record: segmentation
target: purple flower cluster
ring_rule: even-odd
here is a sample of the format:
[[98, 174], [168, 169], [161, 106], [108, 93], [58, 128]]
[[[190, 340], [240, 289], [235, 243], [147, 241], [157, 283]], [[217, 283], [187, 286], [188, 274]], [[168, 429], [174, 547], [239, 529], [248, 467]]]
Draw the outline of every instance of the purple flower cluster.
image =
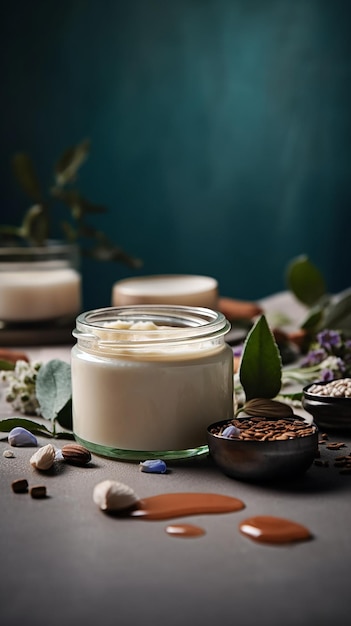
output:
[[319, 379], [325, 381], [351, 375], [351, 340], [345, 338], [341, 332], [333, 330], [325, 329], [317, 334], [315, 342], [311, 346], [309, 351], [301, 362], [301, 367], [304, 368], [320, 366], [320, 372]]

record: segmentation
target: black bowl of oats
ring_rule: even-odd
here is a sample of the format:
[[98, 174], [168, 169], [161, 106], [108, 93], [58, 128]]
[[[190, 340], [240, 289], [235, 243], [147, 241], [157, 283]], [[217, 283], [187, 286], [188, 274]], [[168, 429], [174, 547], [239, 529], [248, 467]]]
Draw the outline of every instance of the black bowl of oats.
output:
[[351, 428], [351, 378], [340, 378], [327, 381], [317, 381], [308, 385], [303, 388], [303, 395], [302, 404], [305, 410], [312, 415], [315, 422], [319, 428], [327, 431], [338, 430], [349, 431]]
[[279, 481], [298, 477], [305, 473], [318, 455], [318, 429], [316, 424], [291, 412], [290, 417], [268, 417], [247, 415], [229, 420], [212, 423], [207, 430], [207, 437], [210, 455], [221, 471], [228, 476], [242, 481], [255, 482]]

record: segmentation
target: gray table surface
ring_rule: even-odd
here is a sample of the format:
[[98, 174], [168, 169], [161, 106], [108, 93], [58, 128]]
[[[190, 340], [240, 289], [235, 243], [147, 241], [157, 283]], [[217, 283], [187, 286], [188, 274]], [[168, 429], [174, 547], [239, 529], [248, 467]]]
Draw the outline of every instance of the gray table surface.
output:
[[[120, 625], [162, 625], [197, 624], [207, 626], [223, 623], [250, 626], [254, 624], [296, 626], [351, 622], [350, 564], [351, 476], [341, 475], [333, 460], [338, 453], [321, 447], [322, 458], [329, 460], [329, 467], [312, 466], [303, 478], [280, 486], [263, 486], [247, 484], [224, 476], [207, 456], [189, 461], [168, 463], [169, 472], [164, 475], [142, 473], [138, 464], [115, 461], [93, 455], [92, 463], [86, 468], [58, 464], [53, 471], [40, 476], [29, 464], [33, 448], [14, 448], [15, 458], [4, 458], [3, 451], [9, 448], [6, 433], [0, 442], [0, 482], [1, 504], [0, 524], [1, 572], [0, 597], [0, 625], [7, 626], [24, 623], [31, 626]], [[142, 497], [163, 493], [186, 491], [219, 493], [241, 498], [246, 508], [236, 513], [194, 516], [171, 521], [199, 524], [206, 532], [201, 538], [171, 538], [165, 531], [168, 521], [147, 521], [109, 517], [99, 510], [92, 499], [93, 487], [106, 477], [129, 484]], [[308, 527], [313, 534], [313, 540], [289, 545], [266, 545], [253, 542], [239, 532], [240, 521], [255, 515], [273, 515], [292, 519]], [[31, 484], [46, 484], [48, 496], [45, 500], [34, 500], [27, 494], [14, 494], [10, 482], [24, 476]], [[28, 348], [29, 357], [45, 361], [55, 357], [70, 361], [70, 346]], [[342, 452], [351, 452], [351, 437], [329, 435], [330, 441], [343, 441], [346, 445]], [[1, 418], [14, 414], [2, 397], [0, 401]], [[39, 437], [39, 444], [44, 445], [49, 440]], [[61, 446], [65, 442], [54, 440], [54, 445]]]

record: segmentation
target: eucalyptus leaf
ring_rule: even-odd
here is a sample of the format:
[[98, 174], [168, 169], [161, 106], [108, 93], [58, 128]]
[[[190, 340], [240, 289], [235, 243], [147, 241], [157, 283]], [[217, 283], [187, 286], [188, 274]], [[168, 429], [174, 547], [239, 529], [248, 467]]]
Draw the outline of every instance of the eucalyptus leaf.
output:
[[0, 225], [0, 235], [2, 239], [10, 240], [10, 241], [14, 239], [22, 239], [23, 237], [22, 231], [21, 227], [9, 225]]
[[83, 249], [83, 254], [88, 257], [94, 259], [101, 261], [109, 261], [122, 262], [132, 268], [138, 268], [142, 265], [142, 261], [139, 259], [128, 255], [125, 251], [118, 247], [114, 247], [110, 245], [98, 245], [88, 249]]
[[22, 224], [22, 236], [36, 245], [43, 245], [47, 240], [49, 233], [49, 223], [47, 214], [42, 204], [37, 204], [28, 209], [24, 217]]
[[76, 230], [69, 222], [65, 221], [64, 221], [60, 223], [62, 230], [64, 233], [65, 237], [68, 242], [73, 243], [77, 241], [78, 235]]
[[281, 373], [282, 367], [281, 356], [273, 335], [267, 323], [265, 315], [261, 315], [249, 332], [245, 341], [242, 354], [239, 371], [239, 376], [247, 401], [253, 398], [273, 398], [279, 393], [281, 386]]
[[92, 203], [81, 195], [79, 191], [75, 189], [64, 189], [55, 187], [51, 189], [52, 195], [69, 206], [74, 212], [76, 217], [81, 216], [85, 214], [99, 214], [106, 213], [108, 209], [104, 206]]
[[47, 419], [51, 420], [55, 420], [60, 414], [72, 397], [71, 380], [71, 368], [69, 364], [58, 359], [54, 359], [42, 365], [38, 373], [36, 381], [36, 394], [40, 409], [41, 415]]
[[26, 428], [29, 431], [34, 434], [40, 434], [44, 436], [48, 436], [52, 437], [53, 433], [45, 426], [34, 421], [24, 418], [13, 417], [0, 420], [0, 432], [10, 432], [13, 428], [18, 427]]
[[32, 160], [28, 154], [24, 153], [16, 153], [12, 160], [12, 167], [15, 175], [20, 185], [27, 195], [33, 200], [38, 203], [40, 203], [42, 199], [42, 194], [40, 184]]
[[90, 149], [90, 140], [85, 140], [77, 145], [69, 148], [63, 153], [57, 162], [55, 168], [56, 181], [59, 186], [63, 186], [69, 182], [74, 181], [78, 170], [88, 156]]
[[[63, 220], [59, 219], [62, 234], [66, 241], [77, 244], [81, 253], [86, 254], [83, 248], [88, 240], [97, 245], [97, 249], [86, 255], [100, 261], [114, 261], [122, 263], [134, 268], [138, 268], [142, 265], [141, 261], [130, 256], [113, 243], [99, 230], [86, 223], [85, 218], [93, 214], [102, 214], [107, 212], [107, 207], [94, 203], [82, 196], [79, 190], [71, 185], [76, 178], [79, 169], [90, 153], [90, 140], [86, 139], [64, 151], [54, 167], [55, 179], [43, 197], [32, 159], [25, 153], [16, 153], [12, 160], [13, 170], [22, 189], [37, 203], [28, 209], [20, 226], [6, 225], [0, 225], [0, 241], [7, 243], [17, 243], [18, 239], [30, 246], [39, 246], [46, 245], [47, 241], [56, 237], [53, 231], [56, 214], [56, 204], [61, 204], [60, 210], [65, 212], [69, 209], [69, 221], [64, 215]], [[79, 242], [83, 238], [83, 245]]]
[[306, 255], [301, 255], [290, 262], [287, 268], [287, 283], [289, 288], [299, 301], [308, 306], [314, 306], [326, 293], [326, 284], [323, 276], [317, 267], [313, 264], [310, 261]]

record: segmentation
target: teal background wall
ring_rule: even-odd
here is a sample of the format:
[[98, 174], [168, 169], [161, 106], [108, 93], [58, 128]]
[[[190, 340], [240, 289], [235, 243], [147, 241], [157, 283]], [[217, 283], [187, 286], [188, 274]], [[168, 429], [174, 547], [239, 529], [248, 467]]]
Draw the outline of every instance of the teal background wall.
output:
[[[0, 28], [2, 53], [0, 173], [1, 221], [18, 221], [27, 204], [12, 180], [9, 164], [11, 155], [19, 149], [31, 152], [43, 181], [50, 182], [51, 166], [62, 150], [88, 136], [92, 143], [91, 156], [80, 172], [80, 187], [91, 200], [107, 205], [109, 213], [94, 220], [130, 253], [145, 260], [139, 274], [183, 272], [209, 274], [217, 278], [223, 295], [252, 300], [285, 288], [285, 267], [291, 258], [304, 252], [324, 272], [331, 292], [350, 286], [351, 55], [350, 26], [351, 4], [346, 0], [70, 0], [12, 0], [3, 10]], [[113, 281], [137, 273], [121, 265], [83, 262], [84, 308], [109, 305]]]

